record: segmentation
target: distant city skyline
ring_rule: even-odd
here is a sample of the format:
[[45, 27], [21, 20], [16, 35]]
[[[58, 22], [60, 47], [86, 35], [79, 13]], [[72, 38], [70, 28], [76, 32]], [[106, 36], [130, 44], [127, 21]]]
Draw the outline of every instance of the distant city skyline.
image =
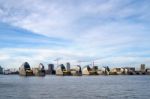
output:
[[88, 63], [94, 61], [101, 65], [103, 64], [120, 65], [126, 66], [127, 65], [140, 66], [140, 64], [145, 64], [150, 67], [150, 32], [150, 15], [149, 11], [150, 7], [150, 0], [20, 0], [0, 0], [0, 65], [5, 68], [6, 67], [18, 68], [25, 61], [29, 62], [32, 66], [36, 66], [40, 63], [46, 65], [49, 63], [56, 63], [55, 58], [61, 57], [60, 63], [72, 62], [70, 64], [78, 64], [79, 61], [88, 61]]

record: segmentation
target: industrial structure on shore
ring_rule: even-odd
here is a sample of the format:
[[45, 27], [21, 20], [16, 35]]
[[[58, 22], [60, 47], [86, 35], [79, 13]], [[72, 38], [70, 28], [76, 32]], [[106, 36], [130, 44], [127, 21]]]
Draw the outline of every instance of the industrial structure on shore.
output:
[[67, 76], [72, 76], [70, 75], [75, 76], [81, 76], [82, 74], [81, 67], [79, 65], [75, 66], [71, 69], [70, 67], [70, 63], [68, 63], [67, 62], [66, 67], [62, 64], [57, 67], [56, 70], [56, 75]]
[[33, 71], [32, 71], [28, 62], [24, 62], [26, 63], [23, 63], [19, 69], [19, 75], [24, 76], [32, 76], [33, 75]]
[[24, 62], [26, 63], [23, 63], [20, 67], [18, 71], [14, 70], [14, 72], [11, 71], [13, 70], [7, 69], [8, 70], [3, 70], [3, 69], [0, 65], [0, 74], [18, 74], [22, 76], [42, 76], [49, 75], [66, 76], [74, 76], [91, 75], [150, 75], [150, 68], [146, 68], [145, 65], [146, 64], [141, 64], [140, 69], [138, 70], [135, 69], [135, 67], [121, 67], [111, 68], [111, 70], [108, 66], [104, 66], [100, 68], [97, 66], [92, 65], [94, 66], [92, 66], [88, 65], [83, 67], [82, 69], [80, 65], [78, 65], [72, 66], [72, 69], [70, 64], [68, 61], [65, 65], [63, 64], [57, 64], [57, 67], [55, 68], [54, 64], [48, 64], [48, 69], [45, 69], [44, 65], [41, 62], [38, 67], [34, 68], [31, 68], [28, 62]]
[[0, 74], [3, 74], [3, 69], [0, 65]]
[[43, 64], [41, 62], [37, 68], [33, 68], [32, 71], [33, 69], [33, 75], [38, 76], [45, 76], [46, 74], [46, 72]]
[[145, 68], [145, 64], [141, 64], [141, 66], [140, 70], [136, 71], [135, 67], [119, 67], [110, 69], [108, 66], [103, 66], [102, 68], [98, 68], [98, 66], [94, 66], [90, 67], [90, 65], [88, 65], [82, 68], [81, 67], [80, 65], [74, 66], [71, 68], [71, 66], [69, 62], [66, 63], [66, 65], [62, 64], [58, 65], [55, 70], [54, 68], [54, 64], [48, 64], [48, 70], [46, 70], [45, 71], [44, 66], [41, 62], [38, 68], [33, 68], [31, 71], [30, 66], [26, 61], [20, 68], [19, 70], [19, 74], [22, 75], [27, 76], [31, 75], [36, 76], [45, 76], [47, 74], [51, 75], [64, 76], [74, 76], [91, 75], [150, 75], [150, 70], [149, 68]]

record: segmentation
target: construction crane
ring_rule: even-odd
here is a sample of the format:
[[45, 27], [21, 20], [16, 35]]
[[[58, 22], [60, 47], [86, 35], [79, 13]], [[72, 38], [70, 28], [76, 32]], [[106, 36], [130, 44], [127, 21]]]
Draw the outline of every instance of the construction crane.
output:
[[95, 61], [99, 59], [100, 58], [96, 58], [92, 60], [92, 66], [96, 65], [95, 64]]
[[56, 63], [58, 68], [59, 64], [59, 60], [61, 60], [61, 58], [59, 57], [54, 60], [54, 61], [58, 62]]
[[90, 66], [91, 65], [94, 66], [95, 65], [95, 61], [99, 59], [100, 58], [96, 58], [96, 59], [91, 60], [93, 61], [89, 60], [84, 60], [82, 61], [80, 60], [76, 61], [80, 64], [78, 65], [81, 65], [81, 62], [91, 62]]

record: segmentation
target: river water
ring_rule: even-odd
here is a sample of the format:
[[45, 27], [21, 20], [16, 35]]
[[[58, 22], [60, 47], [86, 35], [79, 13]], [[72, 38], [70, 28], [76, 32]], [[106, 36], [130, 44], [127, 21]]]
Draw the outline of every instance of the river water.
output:
[[148, 76], [83, 76], [79, 77], [65, 76], [67, 77], [60, 76], [56, 76], [36, 77], [21, 77], [17, 75], [0, 75], [0, 99], [150, 99], [150, 75]]

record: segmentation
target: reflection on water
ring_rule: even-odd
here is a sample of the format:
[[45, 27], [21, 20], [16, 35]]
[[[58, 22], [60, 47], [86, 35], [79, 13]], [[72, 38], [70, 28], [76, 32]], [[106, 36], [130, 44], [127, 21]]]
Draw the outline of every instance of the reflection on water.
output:
[[73, 77], [69, 76], [69, 77], [50, 76], [42, 77], [30, 77], [10, 76], [0, 75], [0, 99], [149, 99], [150, 95], [150, 76], [91, 76]]

